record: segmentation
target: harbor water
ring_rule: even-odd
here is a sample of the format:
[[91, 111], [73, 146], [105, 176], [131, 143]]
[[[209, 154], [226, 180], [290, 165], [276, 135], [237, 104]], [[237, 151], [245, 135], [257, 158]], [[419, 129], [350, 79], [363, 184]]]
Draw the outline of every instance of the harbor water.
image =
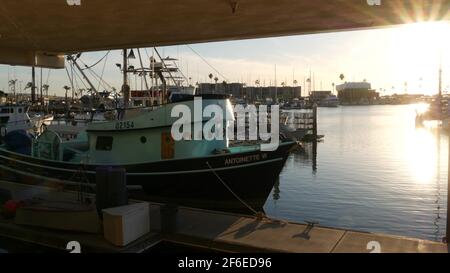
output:
[[290, 156], [277, 184], [265, 206], [266, 213], [271, 216], [292, 221], [313, 222], [326, 226], [392, 234], [441, 241], [445, 234], [447, 189], [448, 135], [435, 126], [416, 128], [415, 123], [416, 110], [422, 110], [424, 105], [381, 105], [379, 106], [347, 106], [336, 108], [319, 108], [318, 117], [318, 134], [325, 135], [324, 142], [318, 143], [316, 156], [312, 144], [305, 145], [305, 152], [297, 152]]

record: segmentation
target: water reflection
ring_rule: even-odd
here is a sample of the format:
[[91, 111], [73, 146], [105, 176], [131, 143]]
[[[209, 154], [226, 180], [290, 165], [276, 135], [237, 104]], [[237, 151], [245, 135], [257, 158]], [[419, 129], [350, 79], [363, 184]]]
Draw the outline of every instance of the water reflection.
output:
[[290, 156], [280, 177], [279, 185], [274, 189], [273, 198], [267, 202], [265, 209], [268, 214], [296, 221], [316, 221], [323, 225], [410, 236], [440, 241], [445, 231], [445, 222], [447, 184], [448, 134], [437, 127], [427, 125], [422, 128], [416, 128], [415, 123], [416, 105], [406, 106], [384, 106], [342, 107], [335, 109], [320, 108], [319, 113], [319, 134], [325, 135], [324, 141], [315, 145], [311, 143], [305, 145], [303, 151], [298, 151]]
[[280, 187], [280, 182], [279, 178], [278, 178], [274, 185], [273, 194], [273, 200], [276, 201], [280, 199], [280, 192], [281, 194]]

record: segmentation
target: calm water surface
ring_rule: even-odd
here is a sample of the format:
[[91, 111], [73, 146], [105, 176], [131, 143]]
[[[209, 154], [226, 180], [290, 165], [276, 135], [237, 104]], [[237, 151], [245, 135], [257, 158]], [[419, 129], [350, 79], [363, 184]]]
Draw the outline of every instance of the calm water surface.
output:
[[303, 222], [308, 221], [317, 222], [321, 225], [400, 235], [440, 241], [445, 236], [447, 185], [448, 135], [430, 126], [423, 128], [415, 128], [415, 112], [421, 105], [403, 105], [401, 106], [364, 106], [329, 108], [319, 108], [319, 134], [325, 135], [324, 142], [317, 144], [317, 153], [315, 161], [312, 145], [307, 146], [304, 152], [299, 152], [290, 156], [280, 177], [279, 185], [274, 190], [265, 207], [267, 214], [279, 218]]

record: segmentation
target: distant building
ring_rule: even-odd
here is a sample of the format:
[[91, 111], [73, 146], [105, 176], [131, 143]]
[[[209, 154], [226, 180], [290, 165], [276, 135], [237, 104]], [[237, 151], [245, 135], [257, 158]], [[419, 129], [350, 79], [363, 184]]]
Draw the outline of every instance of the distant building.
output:
[[199, 83], [198, 86], [196, 93], [199, 94], [226, 94], [230, 95], [234, 97], [239, 97], [243, 96], [243, 92], [244, 86], [242, 83], [216, 83], [218, 84], [212, 83]]
[[371, 89], [371, 84], [366, 82], [347, 82], [336, 86], [336, 90], [338, 91], [338, 97], [341, 104], [348, 104], [352, 105], [357, 104], [370, 104], [379, 98], [379, 94], [375, 90]]
[[273, 86], [269, 87], [247, 86], [241, 83], [200, 83], [197, 90], [197, 94], [227, 94], [240, 99], [245, 99], [248, 101], [252, 101], [270, 99], [275, 101], [276, 97], [279, 100], [290, 100], [301, 97], [301, 87], [291, 87], [287, 86], [283, 87], [275, 87]]

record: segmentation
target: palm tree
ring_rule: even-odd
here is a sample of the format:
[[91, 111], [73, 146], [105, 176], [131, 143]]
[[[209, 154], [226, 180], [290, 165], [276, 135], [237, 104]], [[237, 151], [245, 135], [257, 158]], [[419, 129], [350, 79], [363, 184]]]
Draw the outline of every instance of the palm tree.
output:
[[294, 79], [293, 84], [295, 87], [298, 83], [298, 81], [296, 80], [295, 81]]
[[[80, 88], [79, 90], [78, 88], [79, 97], [81, 98], [83, 96], [83, 92], [86, 90], [84, 88]], [[116, 88], [113, 88], [114, 93], [116, 91], [114, 89]]]
[[16, 79], [12, 80], [11, 79], [8, 83], [10, 87], [14, 86], [15, 88], [15, 84], [16, 84], [18, 80]]
[[16, 84], [18, 80], [16, 79], [12, 80], [11, 79], [8, 83], [8, 84], [10, 88], [10, 90], [12, 90], [15, 98], [16, 88]]
[[213, 77], [214, 77], [212, 73], [211, 73], [207, 76], [210, 78], [211, 82], [212, 82]]
[[67, 95], [68, 91], [72, 88], [66, 85], [62, 88], [65, 89], [65, 101], [67, 104]]
[[50, 86], [48, 84], [44, 84], [42, 87], [44, 92], [45, 92], [46, 96], [47, 98], [48, 96], [48, 91]]
[[30, 88], [32, 88], [32, 84], [33, 86], [32, 82], [27, 82], [26, 87], [25, 85], [24, 91]]
[[345, 78], [344, 74], [340, 74], [339, 78], [340, 78], [342, 82]]
[[260, 80], [259, 79], [255, 81], [255, 85], [260, 88], [260, 99], [262, 99], [262, 89], [260, 84]]

